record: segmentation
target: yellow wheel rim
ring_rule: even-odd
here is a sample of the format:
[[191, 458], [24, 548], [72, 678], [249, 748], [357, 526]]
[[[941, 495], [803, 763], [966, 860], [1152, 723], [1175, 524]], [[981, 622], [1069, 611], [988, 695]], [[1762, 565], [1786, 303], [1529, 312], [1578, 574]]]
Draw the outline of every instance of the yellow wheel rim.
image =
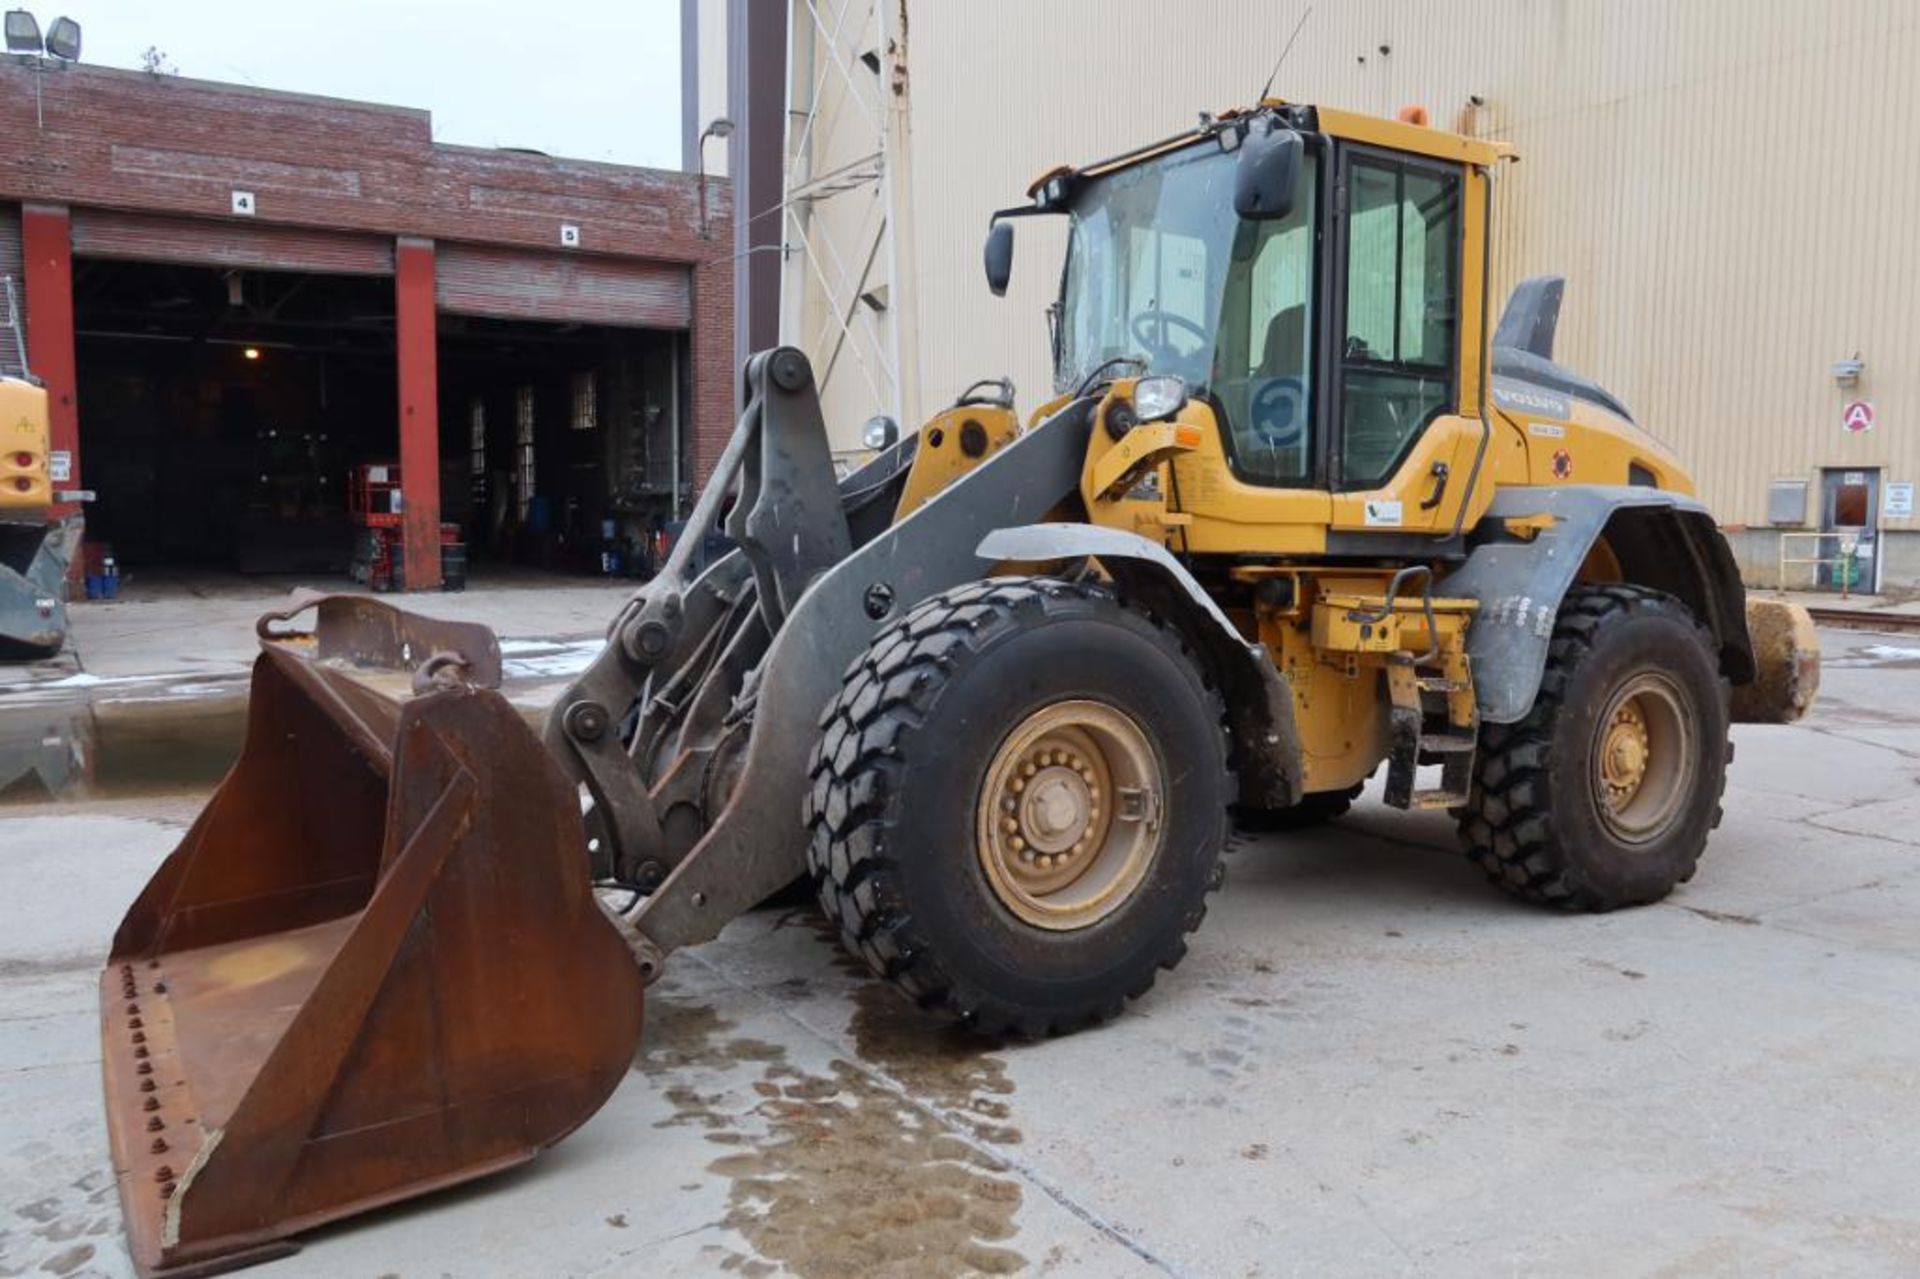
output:
[[1009, 734], [990, 763], [977, 800], [976, 847], [981, 867], [998, 900], [1021, 920], [1041, 928], [1064, 931], [1088, 927], [1115, 912], [1143, 882], [1164, 839], [1165, 768], [1147, 733], [1128, 715], [1103, 703], [1077, 699], [1055, 704], [1029, 716]]
[[1677, 688], [1664, 675], [1648, 672], [1634, 677], [1615, 692], [1598, 724], [1593, 755], [1593, 788], [1602, 821], [1616, 838], [1628, 843], [1646, 843], [1663, 834], [1683, 812], [1697, 766], [1692, 730]]

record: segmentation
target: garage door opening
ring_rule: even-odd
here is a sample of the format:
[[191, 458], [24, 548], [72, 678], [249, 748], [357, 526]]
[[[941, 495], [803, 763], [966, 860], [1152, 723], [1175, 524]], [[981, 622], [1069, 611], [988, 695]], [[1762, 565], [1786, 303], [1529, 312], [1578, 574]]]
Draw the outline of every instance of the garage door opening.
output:
[[442, 314], [438, 322], [443, 520], [460, 523], [475, 564], [516, 564], [563, 572], [646, 577], [656, 564], [663, 535], [684, 509], [692, 475], [685, 449], [686, 342], [679, 332], [583, 323], [554, 323]]
[[75, 311], [82, 454], [89, 486], [98, 496], [87, 512], [89, 539], [108, 543], [127, 568], [181, 567], [345, 576], [355, 543], [345, 501], [346, 476], [360, 462], [393, 457], [398, 444], [392, 279], [76, 258]]

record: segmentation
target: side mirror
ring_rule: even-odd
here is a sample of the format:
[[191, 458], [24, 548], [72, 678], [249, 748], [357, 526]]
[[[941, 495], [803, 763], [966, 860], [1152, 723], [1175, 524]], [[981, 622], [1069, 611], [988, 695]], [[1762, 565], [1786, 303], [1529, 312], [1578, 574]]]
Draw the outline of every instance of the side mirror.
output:
[[1237, 216], [1251, 220], [1280, 220], [1291, 214], [1304, 146], [1298, 133], [1278, 126], [1270, 117], [1256, 117], [1250, 124], [1248, 134], [1239, 148], [1235, 174], [1233, 203]]
[[1014, 249], [1014, 227], [1009, 221], [1001, 220], [991, 224], [984, 248], [984, 264], [988, 287], [995, 296], [1004, 296], [1009, 285]]

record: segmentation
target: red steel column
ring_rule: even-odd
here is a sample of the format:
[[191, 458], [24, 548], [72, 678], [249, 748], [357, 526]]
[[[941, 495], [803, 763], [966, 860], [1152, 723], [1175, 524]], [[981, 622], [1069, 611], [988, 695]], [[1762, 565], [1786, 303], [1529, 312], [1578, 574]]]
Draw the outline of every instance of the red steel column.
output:
[[432, 241], [402, 236], [396, 243], [396, 325], [399, 401], [400, 464], [403, 488], [405, 587], [409, 590], [436, 589], [441, 585], [439, 459], [434, 245]]
[[[21, 220], [28, 358], [31, 371], [43, 381], [49, 397], [50, 449], [68, 454], [71, 468], [63, 479], [56, 475], [55, 489], [77, 489], [81, 487], [77, 402], [77, 369], [74, 320], [70, 217], [67, 206], [28, 203], [22, 207]], [[73, 515], [81, 509], [73, 503], [60, 503], [53, 508], [55, 516]]]

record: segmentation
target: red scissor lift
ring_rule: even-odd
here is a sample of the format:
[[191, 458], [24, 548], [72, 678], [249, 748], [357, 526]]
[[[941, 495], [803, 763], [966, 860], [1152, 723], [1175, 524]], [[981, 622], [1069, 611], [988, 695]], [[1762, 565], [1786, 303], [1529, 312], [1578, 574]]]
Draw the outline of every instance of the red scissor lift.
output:
[[[398, 463], [365, 463], [350, 470], [348, 484], [348, 510], [357, 529], [352, 571], [354, 580], [378, 593], [405, 589], [402, 473]], [[441, 523], [440, 530], [444, 590], [460, 590], [465, 586], [465, 548], [458, 523]]]

